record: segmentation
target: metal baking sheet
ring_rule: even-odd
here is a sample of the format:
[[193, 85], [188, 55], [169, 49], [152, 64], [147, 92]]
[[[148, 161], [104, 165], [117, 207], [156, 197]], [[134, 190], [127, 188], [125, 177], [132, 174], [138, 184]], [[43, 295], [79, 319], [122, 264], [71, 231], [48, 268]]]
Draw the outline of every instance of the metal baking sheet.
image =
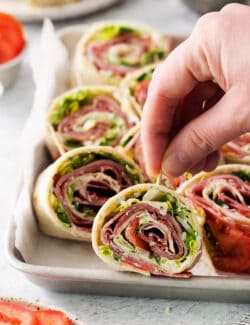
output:
[[[33, 283], [48, 290], [108, 295], [153, 297], [162, 298], [173, 298], [241, 302], [250, 302], [250, 276], [237, 277], [215, 276], [194, 276], [190, 279], [177, 279], [158, 277], [147, 277], [137, 274], [116, 272], [111, 269], [95, 256], [90, 244], [86, 243], [72, 242], [48, 237], [41, 233], [35, 221], [32, 229], [29, 224], [23, 223], [24, 230], [28, 237], [27, 239], [31, 247], [29, 256], [25, 260], [15, 246], [17, 232], [15, 218], [25, 219], [28, 213], [35, 220], [32, 209], [31, 202], [32, 185], [39, 172], [50, 163], [42, 136], [37, 140], [34, 131], [41, 119], [32, 111], [26, 129], [26, 136], [32, 136], [33, 143], [29, 142], [29, 148], [30, 156], [27, 163], [32, 172], [31, 175], [23, 169], [17, 193], [17, 203], [23, 203], [20, 207], [16, 209], [11, 218], [5, 242], [5, 252], [10, 265], [22, 273]], [[83, 25], [67, 28], [60, 32], [60, 37], [71, 57], [76, 43], [84, 30]], [[25, 179], [33, 174], [33, 180]], [[31, 186], [26, 185], [30, 182]]]

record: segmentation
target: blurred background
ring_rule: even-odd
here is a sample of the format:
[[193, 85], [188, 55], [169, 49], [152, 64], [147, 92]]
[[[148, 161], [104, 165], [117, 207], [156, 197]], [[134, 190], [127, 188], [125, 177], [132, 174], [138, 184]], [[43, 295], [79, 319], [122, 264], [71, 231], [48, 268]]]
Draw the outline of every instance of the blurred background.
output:
[[202, 14], [203, 14], [209, 11], [214, 11], [219, 10], [225, 5], [229, 3], [236, 2], [244, 4], [249, 4], [250, 2], [250, 1], [237, 1], [219, 0], [183, 0], [184, 4], [185, 3], [193, 9]]

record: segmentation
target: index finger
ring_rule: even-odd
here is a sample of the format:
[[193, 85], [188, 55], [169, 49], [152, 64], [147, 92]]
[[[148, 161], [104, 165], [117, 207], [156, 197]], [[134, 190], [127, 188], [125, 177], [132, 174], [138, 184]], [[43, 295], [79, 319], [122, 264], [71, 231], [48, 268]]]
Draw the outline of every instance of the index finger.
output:
[[146, 102], [143, 110], [142, 119], [142, 140], [143, 150], [145, 157], [147, 171], [152, 175], [156, 175], [160, 172], [162, 159], [170, 140], [174, 117], [179, 100], [186, 96], [200, 81], [208, 80], [208, 70], [201, 68], [200, 60], [196, 53], [195, 47], [190, 37], [175, 49], [156, 70], [151, 81]]

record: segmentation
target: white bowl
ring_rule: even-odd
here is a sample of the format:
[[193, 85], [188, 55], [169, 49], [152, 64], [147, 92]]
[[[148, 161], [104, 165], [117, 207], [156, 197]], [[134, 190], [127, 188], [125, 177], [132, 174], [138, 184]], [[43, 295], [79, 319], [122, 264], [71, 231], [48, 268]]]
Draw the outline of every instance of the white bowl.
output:
[[6, 88], [12, 85], [17, 78], [21, 65], [22, 59], [27, 45], [25, 45], [21, 52], [14, 58], [7, 62], [2, 64], [0, 64], [0, 93]]

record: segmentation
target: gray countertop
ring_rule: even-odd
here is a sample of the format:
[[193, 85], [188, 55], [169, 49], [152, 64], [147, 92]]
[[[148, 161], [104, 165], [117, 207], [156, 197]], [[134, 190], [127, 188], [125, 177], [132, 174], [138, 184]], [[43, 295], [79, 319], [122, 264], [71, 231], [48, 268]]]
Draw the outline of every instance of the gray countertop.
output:
[[[1, 204], [0, 243], [0, 296], [22, 298], [32, 302], [38, 302], [42, 304], [56, 306], [78, 317], [90, 325], [127, 324], [172, 324], [176, 325], [180, 324], [227, 325], [233, 324], [241, 318], [243, 314], [250, 311], [250, 305], [242, 304], [216, 303], [207, 302], [157, 299], [108, 297], [82, 295], [62, 294], [45, 291], [29, 282], [25, 277], [9, 267], [3, 254], [3, 240], [5, 232], [13, 207], [13, 196], [17, 183], [20, 161], [20, 148], [19, 143], [21, 132], [32, 105], [34, 87], [28, 62], [28, 55], [26, 54], [20, 75], [14, 87], [8, 90], [0, 100], [0, 131], [1, 151], [0, 155], [1, 191], [0, 200]], [[187, 34], [192, 30], [198, 16], [179, 1], [173, 0], [125, 0], [110, 9], [86, 18], [77, 19], [55, 24], [59, 28], [73, 24], [109, 18], [137, 19], [165, 30], [170, 33]], [[26, 24], [26, 29], [29, 42], [39, 42], [40, 24]]]

